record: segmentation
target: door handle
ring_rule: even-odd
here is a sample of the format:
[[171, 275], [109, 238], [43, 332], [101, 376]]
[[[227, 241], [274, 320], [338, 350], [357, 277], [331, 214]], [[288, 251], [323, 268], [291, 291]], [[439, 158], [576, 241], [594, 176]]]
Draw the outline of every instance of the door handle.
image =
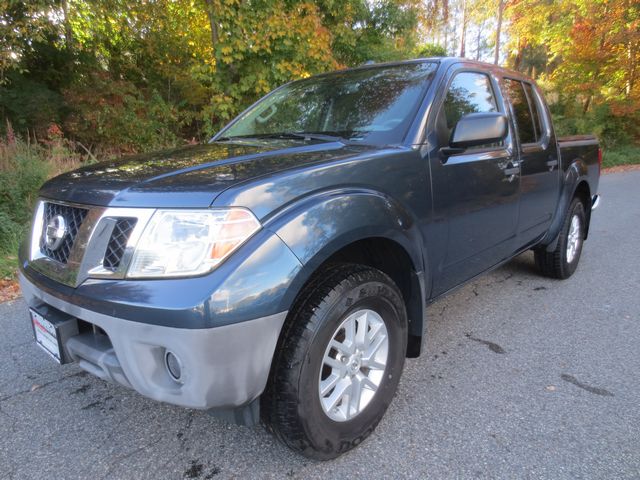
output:
[[554, 160], [550, 160], [546, 162], [546, 164], [549, 168], [550, 172], [551, 171], [558, 165], [558, 160], [556, 159]]
[[520, 172], [520, 168], [518, 167], [514, 167], [510, 168], [506, 168], [503, 170], [505, 175], [506, 176], [510, 176], [518, 174]]

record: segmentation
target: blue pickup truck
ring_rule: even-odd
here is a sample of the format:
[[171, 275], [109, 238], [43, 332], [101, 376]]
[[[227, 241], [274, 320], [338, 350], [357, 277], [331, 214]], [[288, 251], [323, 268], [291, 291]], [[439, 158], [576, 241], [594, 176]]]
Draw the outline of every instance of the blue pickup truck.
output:
[[532, 248], [541, 274], [564, 280], [575, 272], [588, 232], [592, 211], [597, 207], [601, 154], [595, 137], [557, 138], [542, 93], [529, 78], [495, 66], [451, 57], [369, 65], [325, 74], [285, 84], [253, 104], [207, 143], [91, 165], [51, 179], [41, 189], [30, 234], [20, 251], [20, 279], [37, 344], [59, 363], [76, 362], [82, 369], [153, 399], [190, 408], [205, 409], [242, 424], [261, 422], [289, 447], [311, 458], [331, 459], [356, 446], [374, 430], [394, 396], [406, 357], [418, 357], [423, 344], [426, 305], [461, 285]]

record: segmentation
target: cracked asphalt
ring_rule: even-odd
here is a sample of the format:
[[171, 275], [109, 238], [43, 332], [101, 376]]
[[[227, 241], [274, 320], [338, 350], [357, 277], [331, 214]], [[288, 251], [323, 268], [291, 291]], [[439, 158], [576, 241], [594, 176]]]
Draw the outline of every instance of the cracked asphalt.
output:
[[375, 433], [355, 450], [332, 462], [317, 463], [298, 456], [279, 444], [260, 427], [251, 428], [228, 425], [203, 412], [187, 410], [147, 400], [133, 392], [83, 373], [75, 365], [59, 367], [34, 345], [22, 299], [0, 306], [0, 478], [32, 479], [71, 478], [103, 479], [267, 478], [640, 478], [640, 171], [605, 175], [600, 183], [603, 200], [593, 218], [591, 230], [577, 273], [567, 281], [548, 280], [537, 275], [529, 252], [429, 307], [426, 350], [421, 358], [407, 361], [397, 396]]

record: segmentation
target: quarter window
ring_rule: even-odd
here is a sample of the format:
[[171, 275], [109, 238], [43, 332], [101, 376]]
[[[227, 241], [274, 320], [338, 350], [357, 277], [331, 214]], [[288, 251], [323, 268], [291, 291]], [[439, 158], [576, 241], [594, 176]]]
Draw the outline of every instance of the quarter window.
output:
[[532, 110], [530, 105], [522, 82], [511, 79], [505, 79], [505, 84], [513, 109], [518, 133], [521, 144], [536, 143], [538, 139], [533, 117]]
[[535, 93], [531, 84], [527, 82], [523, 83], [529, 102], [533, 116], [534, 125], [536, 133], [536, 141], [540, 141], [540, 140], [543, 135], [543, 130], [539, 108], [539, 104], [536, 98]]

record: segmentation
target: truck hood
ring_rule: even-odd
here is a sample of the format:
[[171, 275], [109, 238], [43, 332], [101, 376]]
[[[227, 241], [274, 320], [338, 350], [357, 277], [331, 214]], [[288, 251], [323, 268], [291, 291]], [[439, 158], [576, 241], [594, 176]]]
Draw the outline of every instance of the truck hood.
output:
[[60, 175], [48, 181], [41, 189], [41, 196], [55, 200], [91, 205], [106, 206], [172, 208], [204, 208], [209, 206], [222, 191], [238, 183], [282, 170], [319, 162], [342, 159], [376, 147], [357, 145], [346, 145], [340, 142], [306, 142], [295, 140], [252, 141], [224, 142], [190, 146], [164, 151], [122, 158], [117, 160], [99, 163]]

